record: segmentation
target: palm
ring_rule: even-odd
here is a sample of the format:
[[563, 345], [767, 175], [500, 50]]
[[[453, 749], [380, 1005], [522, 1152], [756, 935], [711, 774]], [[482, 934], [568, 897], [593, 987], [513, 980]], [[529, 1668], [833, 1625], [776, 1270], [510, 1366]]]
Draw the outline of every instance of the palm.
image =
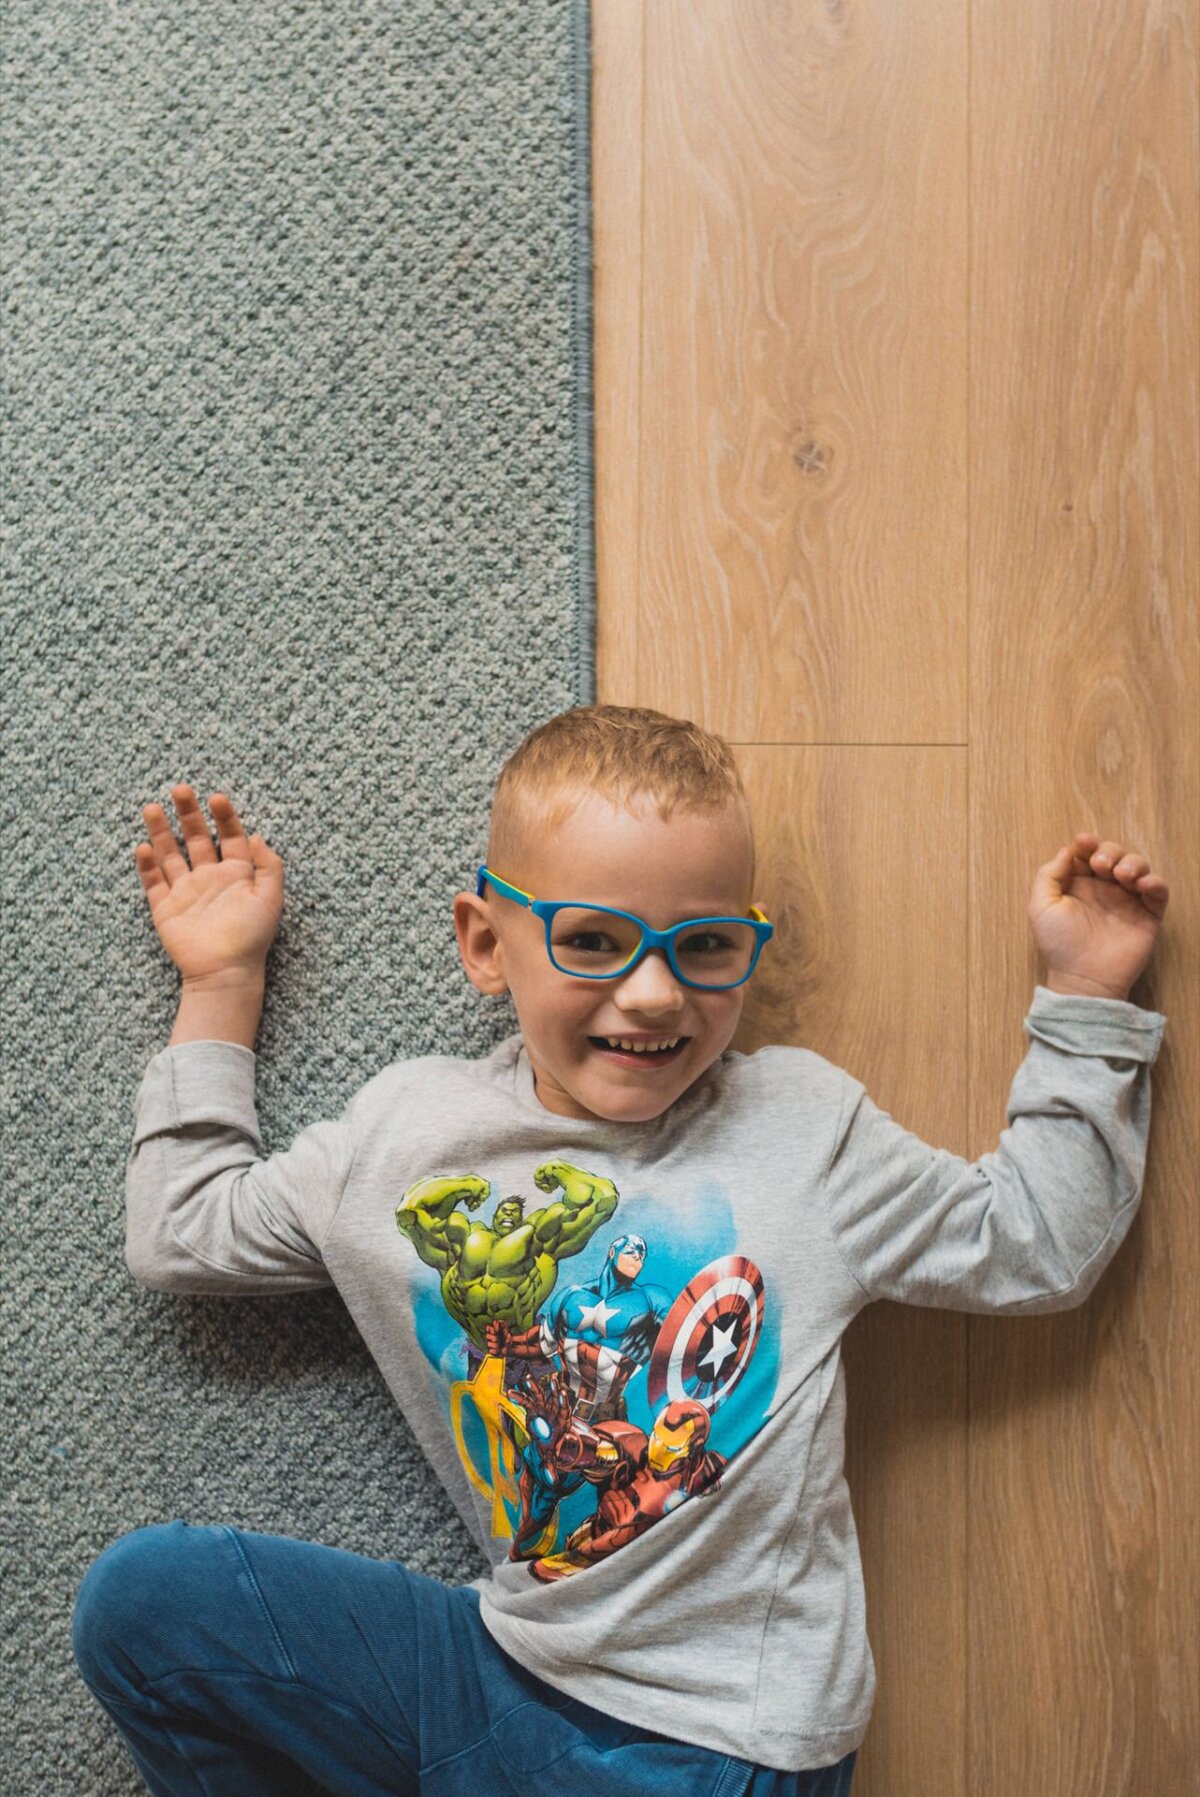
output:
[[282, 908], [269, 889], [255, 882], [254, 863], [232, 858], [196, 866], [173, 885], [149, 895], [153, 921], [166, 953], [188, 977], [196, 978], [264, 959], [276, 932]]

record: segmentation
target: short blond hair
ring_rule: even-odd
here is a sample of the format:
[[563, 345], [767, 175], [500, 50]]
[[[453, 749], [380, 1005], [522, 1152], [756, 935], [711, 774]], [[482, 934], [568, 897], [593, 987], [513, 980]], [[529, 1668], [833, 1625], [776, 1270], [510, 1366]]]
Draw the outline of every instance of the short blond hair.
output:
[[754, 865], [754, 834], [748, 799], [729, 743], [693, 722], [646, 708], [598, 704], [576, 707], [553, 716], [529, 732], [505, 762], [494, 786], [486, 863], [504, 877], [521, 878], [518, 864], [530, 827], [553, 832], [587, 793], [598, 793], [618, 805], [629, 807], [635, 798], [650, 798], [665, 822], [674, 810], [718, 811], [732, 804], [743, 813]]

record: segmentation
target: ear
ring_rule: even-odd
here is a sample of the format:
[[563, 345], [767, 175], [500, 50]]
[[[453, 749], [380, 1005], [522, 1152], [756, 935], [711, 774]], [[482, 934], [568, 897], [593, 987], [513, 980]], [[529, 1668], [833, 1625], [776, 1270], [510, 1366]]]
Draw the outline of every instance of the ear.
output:
[[457, 894], [454, 901], [454, 923], [461, 958], [468, 978], [479, 991], [491, 995], [503, 994], [509, 988], [503, 972], [503, 951], [493, 926], [487, 902], [475, 894], [463, 891]]

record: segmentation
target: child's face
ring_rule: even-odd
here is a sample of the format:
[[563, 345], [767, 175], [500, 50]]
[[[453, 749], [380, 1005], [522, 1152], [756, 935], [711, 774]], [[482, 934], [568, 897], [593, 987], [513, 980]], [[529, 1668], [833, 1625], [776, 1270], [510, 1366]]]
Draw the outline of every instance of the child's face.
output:
[[[483, 992], [511, 991], [542, 1105], [561, 1116], [643, 1122], [662, 1114], [729, 1046], [740, 1019], [747, 984], [723, 990], [704, 991], [678, 981], [661, 951], [650, 950], [630, 973], [605, 981], [572, 977], [550, 964], [542, 919], [488, 886], [482, 899], [468, 892], [456, 895], [454, 919], [467, 976]], [[743, 817], [733, 805], [717, 814], [677, 811], [663, 822], [651, 801], [643, 799], [632, 814], [597, 794], [586, 795], [553, 838], [526, 847], [519, 867], [496, 867], [495, 874], [544, 900], [585, 902], [632, 912], [656, 929], [705, 915], [745, 916], [749, 910], [752, 849]], [[670, 1060], [659, 1062], [619, 1060], [592, 1039], [637, 1035], [688, 1039]]]

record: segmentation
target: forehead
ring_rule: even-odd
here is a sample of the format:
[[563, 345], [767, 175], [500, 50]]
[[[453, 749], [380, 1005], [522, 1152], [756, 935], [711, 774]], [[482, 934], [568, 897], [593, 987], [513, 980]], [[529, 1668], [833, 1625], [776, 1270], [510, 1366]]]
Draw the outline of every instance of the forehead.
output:
[[668, 913], [667, 921], [686, 915], [745, 910], [751, 901], [752, 843], [744, 816], [734, 804], [709, 813], [676, 809], [666, 821], [651, 799], [639, 799], [628, 809], [597, 794], [584, 795], [556, 829], [538, 834], [535, 824], [523, 856], [526, 877], [512, 876], [542, 899], [582, 899], [636, 912], [651, 922]]

